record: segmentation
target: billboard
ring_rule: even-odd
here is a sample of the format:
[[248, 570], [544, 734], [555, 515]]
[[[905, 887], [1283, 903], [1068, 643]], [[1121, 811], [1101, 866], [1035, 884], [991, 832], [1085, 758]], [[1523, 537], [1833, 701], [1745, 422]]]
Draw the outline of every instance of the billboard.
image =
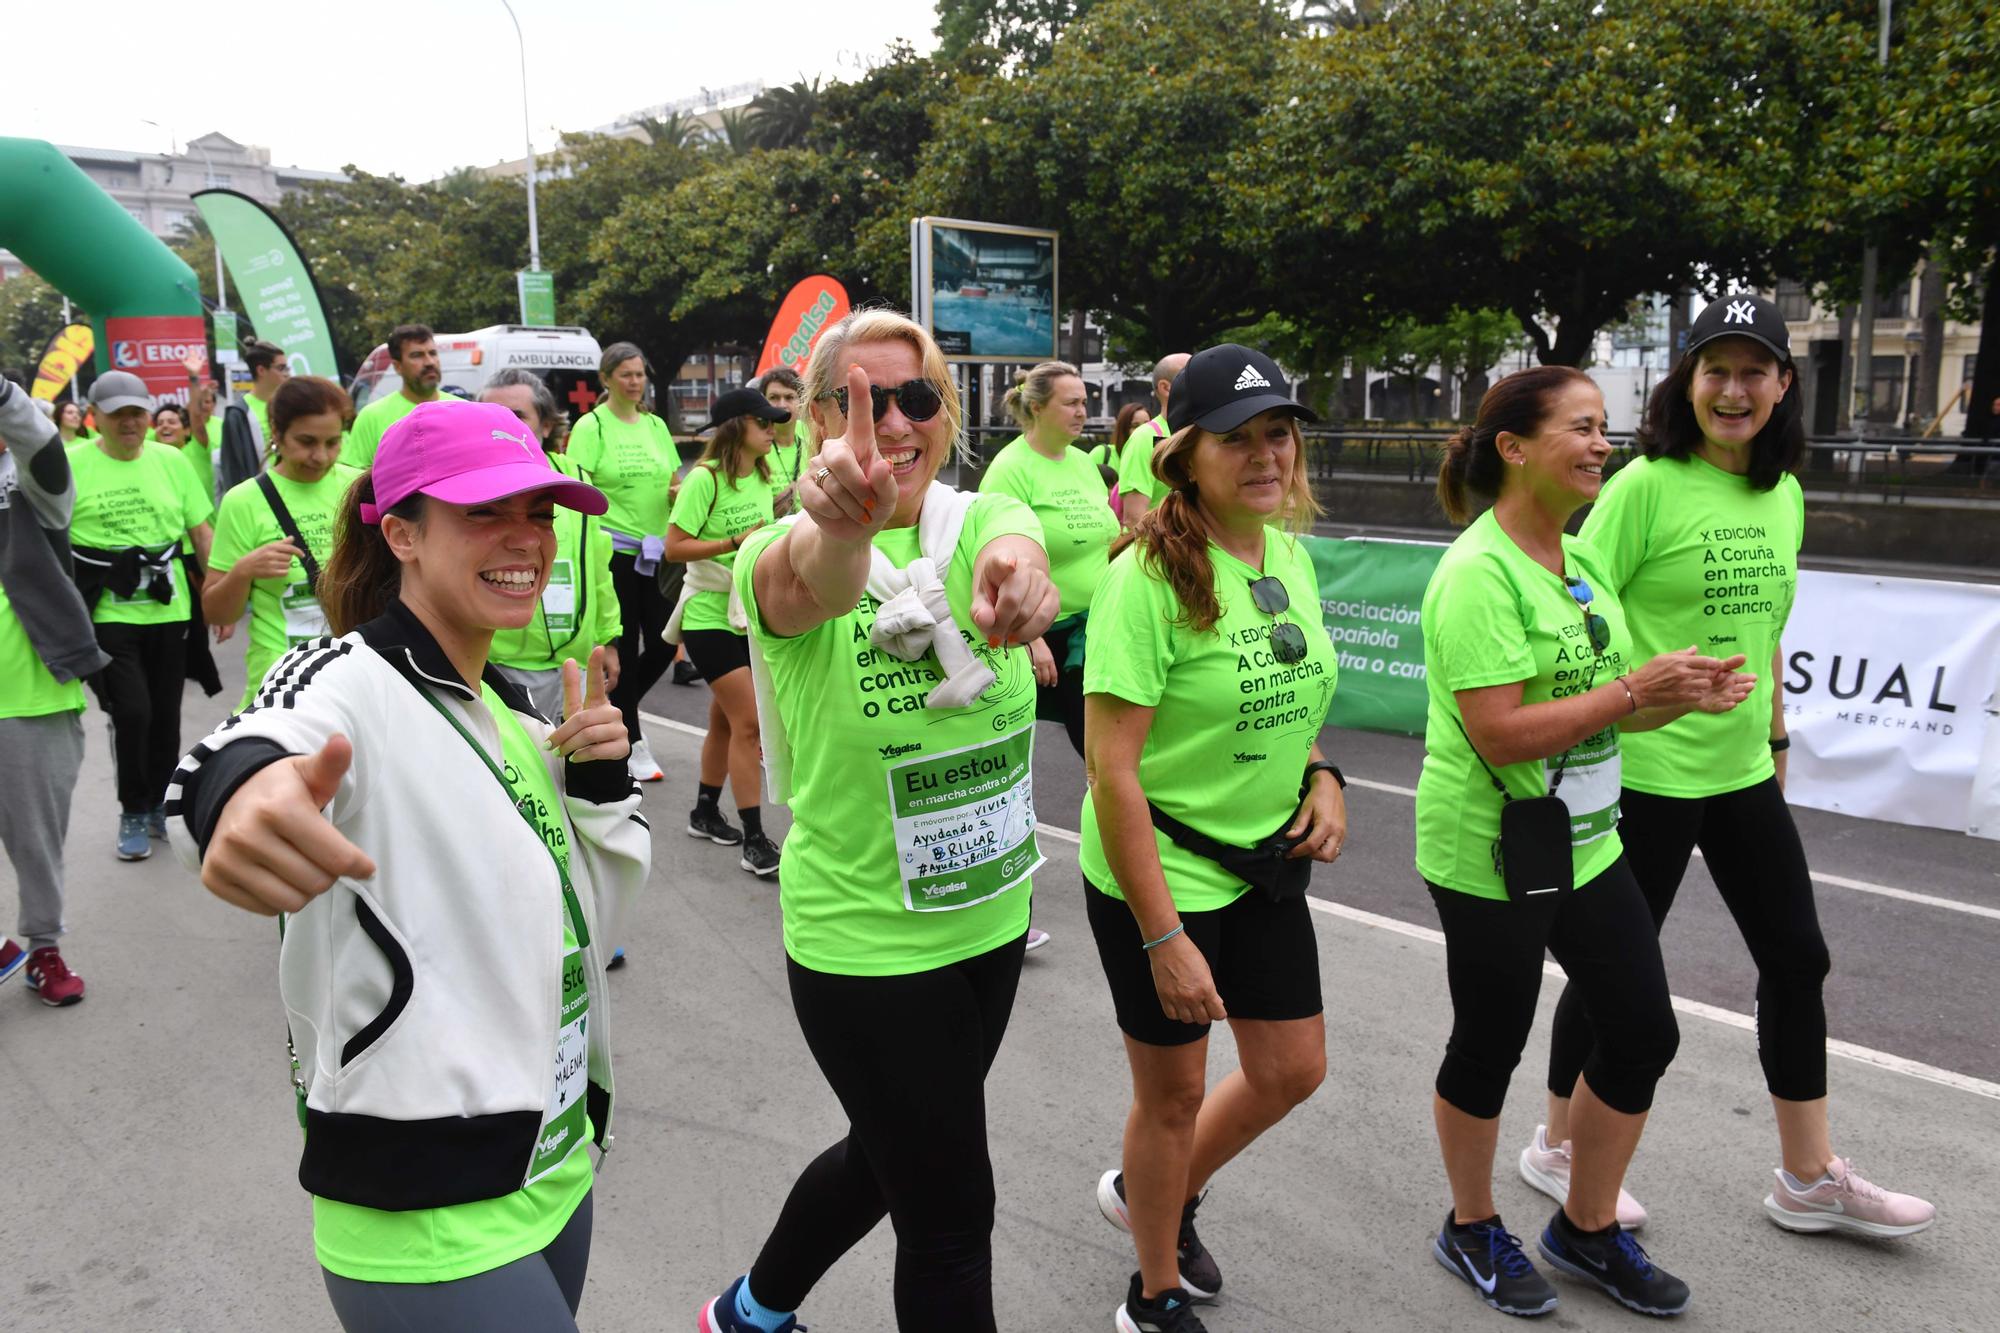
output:
[[968, 362], [1035, 362], [1054, 359], [1057, 352], [1058, 270], [1058, 232], [1047, 230], [947, 218], [925, 217], [912, 220], [913, 316], [930, 331], [949, 360]]

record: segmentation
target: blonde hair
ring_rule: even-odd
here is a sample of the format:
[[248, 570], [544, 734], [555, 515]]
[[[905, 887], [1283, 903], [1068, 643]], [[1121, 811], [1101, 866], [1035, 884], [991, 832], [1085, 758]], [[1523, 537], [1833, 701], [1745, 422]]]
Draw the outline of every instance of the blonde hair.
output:
[[1024, 432], [1031, 428], [1035, 419], [1054, 397], [1056, 382], [1063, 377], [1080, 377], [1079, 371], [1068, 363], [1054, 360], [1041, 363], [1029, 370], [1020, 373], [1014, 386], [1006, 392], [1004, 404], [1010, 415]]
[[[1110, 554], [1115, 558], [1134, 543], [1146, 568], [1170, 586], [1182, 610], [1174, 621], [1200, 634], [1212, 629], [1222, 612], [1215, 592], [1213, 567], [1208, 554], [1209, 530], [1191, 471], [1191, 456], [1205, 431], [1197, 425], [1183, 427], [1155, 448], [1151, 471], [1170, 488], [1160, 505], [1148, 509], [1131, 531], [1114, 540]], [[1303, 434], [1295, 417], [1289, 423], [1295, 447], [1294, 461], [1279, 525], [1291, 533], [1306, 533], [1322, 511], [1306, 475]]]
[[940, 349], [927, 331], [901, 312], [883, 306], [857, 309], [823, 332], [814, 348], [804, 376], [802, 398], [809, 409], [803, 414], [808, 444], [815, 453], [825, 438], [810, 406], [830, 397], [836, 389], [845, 387], [844, 378], [836, 378], [835, 366], [852, 346], [885, 341], [902, 341], [918, 352], [924, 376], [939, 391], [951, 449], [961, 461], [969, 461], [963, 434], [963, 409], [955, 378]]

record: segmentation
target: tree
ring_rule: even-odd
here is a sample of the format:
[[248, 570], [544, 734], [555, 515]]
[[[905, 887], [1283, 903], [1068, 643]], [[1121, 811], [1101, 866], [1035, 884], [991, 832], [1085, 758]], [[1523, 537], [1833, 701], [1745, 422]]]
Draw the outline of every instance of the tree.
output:
[[749, 106], [725, 108], [717, 113], [717, 124], [709, 139], [711, 150], [732, 156], [741, 156], [750, 152], [757, 146], [758, 132], [754, 113]]
[[784, 87], [767, 89], [750, 103], [750, 127], [755, 145], [767, 149], [794, 147], [804, 143], [818, 113], [821, 94], [820, 80], [816, 78], [809, 83], [802, 78]]
[[1382, 22], [1288, 44], [1274, 85], [1294, 94], [1267, 112], [1238, 157], [1234, 209], [1240, 228], [1266, 236], [1287, 310], [1309, 310], [1337, 298], [1353, 264], [1365, 263], [1372, 299], [1384, 309], [1436, 322], [1454, 305], [1510, 310], [1544, 362], [1578, 364], [1600, 328], [1640, 294], [1773, 278], [1774, 258], [1810, 207], [1821, 125], [1832, 117], [1869, 35], [1847, 17], [1802, 0], [1406, 0]]
[[938, 58], [947, 64], [990, 53], [1010, 68], [1036, 69], [1047, 62], [1062, 31], [1095, 8], [1099, 0], [938, 0], [935, 33], [939, 39]]
[[1109, 312], [1134, 329], [1137, 359], [1196, 344], [1219, 330], [1254, 321], [1272, 308], [1259, 285], [1258, 236], [1227, 233], [1220, 197], [1232, 154], [1252, 134], [1283, 48], [1291, 44], [1292, 22], [1279, 7], [1259, 0], [1218, 0], [1196, 7], [1165, 0], [1107, 0], [1064, 31], [1048, 63], [1016, 77], [989, 77], [970, 85], [959, 100], [942, 110], [900, 214], [887, 217], [877, 228], [899, 231], [915, 213], [952, 215], [1060, 229], [1062, 299], [1066, 305]]
[[[63, 296], [54, 287], [32, 272], [0, 284], [0, 370], [20, 375], [25, 383], [32, 383], [32, 376], [50, 338], [63, 327]], [[73, 307], [72, 320], [87, 321], [88, 317]]]
[[706, 127], [697, 119], [679, 111], [672, 111], [665, 118], [643, 117], [635, 119], [632, 123], [645, 131], [652, 145], [678, 149], [691, 149], [699, 146], [706, 135]]

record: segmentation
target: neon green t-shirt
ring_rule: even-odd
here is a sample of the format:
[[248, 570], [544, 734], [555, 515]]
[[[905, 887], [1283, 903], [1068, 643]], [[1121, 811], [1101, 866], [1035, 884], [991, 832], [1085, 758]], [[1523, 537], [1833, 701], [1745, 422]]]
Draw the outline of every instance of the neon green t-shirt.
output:
[[[371, 467], [383, 436], [388, 429], [423, 404], [411, 401], [399, 388], [384, 396], [374, 399], [361, 408], [343, 439], [340, 461], [349, 466], [364, 470]], [[459, 401], [451, 395], [439, 392], [431, 401]]]
[[1151, 472], [1154, 449], [1168, 436], [1164, 421], [1153, 419], [1136, 427], [1122, 449], [1117, 466], [1121, 495], [1132, 494], [1144, 495], [1154, 505], [1164, 498], [1167, 487]]
[[572, 430], [566, 450], [584, 478], [606, 494], [610, 506], [603, 520], [610, 530], [635, 537], [664, 536], [669, 520], [671, 486], [680, 461], [672, 436], [662, 418], [645, 412], [633, 423], [622, 422], [608, 408], [587, 412]]
[[[1150, 569], [1136, 546], [1119, 555], [1100, 582], [1091, 611], [1091, 641], [1116, 646], [1116, 651], [1092, 651], [1085, 661], [1085, 694], [1108, 694], [1155, 711], [1139, 760], [1139, 781], [1148, 799], [1166, 813], [1219, 841], [1247, 848], [1276, 832], [1297, 815], [1303, 771], [1331, 703], [1337, 676], [1337, 655], [1319, 613], [1319, 584], [1310, 558], [1297, 539], [1274, 529], [1267, 534], [1263, 574], [1211, 542], [1208, 548], [1222, 616], [1207, 633], [1174, 623], [1182, 608], [1170, 585]], [[1226, 907], [1249, 887], [1212, 860], [1181, 849], [1156, 830], [1154, 835], [1164, 876], [1178, 911], [1201, 912]], [[1086, 791], [1081, 814], [1080, 868], [1089, 882], [1112, 897], [1124, 897], [1105, 855], [1093, 799]], [[1305, 634], [1308, 655], [1298, 663], [1278, 663], [1267, 641], [1271, 625], [1279, 618], [1298, 624]], [[1291, 605], [1277, 618], [1256, 609], [1248, 585], [1266, 575], [1282, 580]]]
[[1016, 437], [996, 455], [980, 483], [980, 492], [1011, 495], [1033, 509], [1046, 541], [1051, 578], [1060, 594], [1060, 614], [1067, 617], [1089, 609], [1093, 592], [1107, 565], [1109, 544], [1121, 529], [1117, 516], [1111, 511], [1104, 479], [1080, 448], [1066, 448], [1062, 457], [1053, 461], [1035, 450], [1024, 437]]
[[184, 459], [194, 474], [201, 493], [213, 497], [214, 489], [213, 454], [210, 447], [190, 437], [178, 447]]
[[245, 393], [242, 400], [247, 409], [256, 415], [262, 434], [264, 447], [268, 451], [274, 441], [270, 425], [269, 410], [269, 403], [249, 393]]
[[[529, 1183], [505, 1196], [436, 1208], [388, 1211], [313, 1196], [314, 1236], [317, 1261], [334, 1274], [358, 1281], [420, 1283], [452, 1281], [486, 1272], [544, 1248], [558, 1235], [592, 1188], [593, 1170], [586, 1144], [595, 1136], [586, 1112], [584, 1048], [591, 999], [584, 956], [565, 912], [558, 908], [564, 955], [554, 1073], [534, 1160], [526, 1166]], [[560, 821], [562, 805], [545, 763], [532, 740], [489, 686], [482, 686], [483, 701], [496, 720], [508, 764], [525, 778], [528, 790]], [[544, 833], [551, 846], [568, 846], [567, 829]]]
[[[907, 663], [870, 644], [877, 603], [865, 593], [856, 609], [795, 638], [779, 638], [762, 628], [752, 574], [757, 557], [787, 529], [773, 525], [748, 538], [735, 565], [736, 583], [770, 673], [793, 754], [794, 824], [786, 842], [781, 902], [785, 948], [794, 962], [819, 972], [864, 976], [913, 974], [984, 953], [1022, 935], [1028, 926], [1031, 872], [1040, 864], [1030, 772], [1036, 689], [1026, 650], [989, 650], [969, 617], [976, 554], [997, 536], [1019, 534], [1042, 540], [1032, 512], [1008, 496], [978, 496], [969, 510], [945, 580], [947, 599], [964, 636], [998, 679], [968, 708], [926, 710], [924, 700], [942, 678], [934, 653]], [[916, 527], [878, 533], [874, 545], [901, 568], [920, 554]]]
[[1693, 456], [1684, 460], [1636, 459], [1608, 479], [1581, 532], [1599, 553], [1607, 581], [1618, 591], [1630, 621], [1636, 662], [1693, 645], [1706, 655], [1725, 658], [1742, 652], [1758, 681], [1750, 697], [1726, 714], [1689, 713], [1663, 727], [1624, 738], [1624, 785], [1649, 794], [1687, 798], [1719, 794], [1763, 782], [1775, 772], [1769, 744], [1774, 678], [1772, 662], [1796, 595], [1797, 559], [1804, 532], [1804, 499], [1798, 479], [1786, 474], [1772, 491], [1756, 492], [1745, 478]]
[[[84, 709], [85, 702], [82, 681], [58, 682], [38, 655], [17, 615], [13, 613], [4, 587], [0, 585], [0, 718], [33, 717]], [[26, 499], [17, 492], [9, 494], [4, 483], [0, 483], [0, 501], [26, 505]], [[12, 455], [6, 455], [0, 469], [10, 470], [16, 465]]]
[[[495, 632], [488, 659], [507, 668], [530, 671], [559, 670], [566, 659], [573, 658], [584, 668], [593, 647], [615, 643], [622, 631], [622, 620], [610, 572], [611, 540], [600, 518], [559, 506], [555, 509], [556, 554], [552, 561], [549, 580], [529, 624], [520, 629]], [[565, 454], [549, 455], [552, 467], [568, 476], [577, 476], [575, 465]]]
[[[1416, 800], [1417, 868], [1432, 883], [1482, 898], [1503, 900], [1508, 896], [1496, 865], [1502, 801], [1464, 731], [1455, 691], [1525, 681], [1521, 702], [1531, 704], [1582, 693], [1628, 671], [1633, 647], [1618, 596], [1595, 549], [1578, 538], [1564, 536], [1565, 569], [1588, 583], [1594, 595], [1590, 611], [1606, 621], [1609, 644], [1600, 655], [1593, 647], [1583, 611], [1562, 580], [1520, 550], [1488, 509], [1445, 552], [1427, 587], [1421, 608], [1428, 696], [1426, 750]], [[1623, 851], [1619, 837], [1620, 737], [1615, 724], [1573, 746], [1556, 793], [1571, 810], [1573, 883], [1580, 888], [1607, 869]], [[1493, 768], [1515, 800], [1543, 795], [1562, 756]]]
[[[157, 442], [145, 444], [136, 460], [114, 460], [92, 441], [75, 441], [65, 448], [75, 482], [76, 498], [70, 533], [72, 545], [107, 549], [142, 547], [156, 554], [185, 541], [187, 532], [210, 520], [214, 507], [210, 497], [200, 491], [194, 474], [175, 448]], [[127, 599], [106, 588], [99, 596], [92, 615], [96, 623], [159, 624], [186, 622], [191, 616], [190, 595], [181, 559], [168, 562], [173, 594], [170, 603], [157, 602], [142, 585]]]
[[[304, 562], [295, 558], [284, 578], [252, 580], [248, 602], [250, 617], [246, 655], [246, 687], [238, 709], [249, 706], [273, 664], [293, 645], [329, 633], [323, 613], [308, 584]], [[241, 482], [226, 493], [219, 508], [209, 564], [213, 573], [224, 574], [256, 548], [283, 539], [283, 532], [256, 479]], [[331, 558], [336, 515], [350, 485], [362, 474], [337, 462], [320, 480], [309, 484], [291, 480], [274, 470], [268, 474], [322, 571]]]
[[[714, 465], [698, 464], [687, 471], [672, 509], [671, 525], [702, 541], [723, 541], [773, 520], [776, 490], [780, 488], [775, 473], [771, 481], [762, 480], [754, 469], [745, 476], [719, 485]], [[682, 630], [729, 629], [727, 613], [729, 596], [725, 591], [713, 591], [691, 594], [683, 613]], [[733, 566], [737, 553], [731, 552], [712, 558], [727, 568]]]

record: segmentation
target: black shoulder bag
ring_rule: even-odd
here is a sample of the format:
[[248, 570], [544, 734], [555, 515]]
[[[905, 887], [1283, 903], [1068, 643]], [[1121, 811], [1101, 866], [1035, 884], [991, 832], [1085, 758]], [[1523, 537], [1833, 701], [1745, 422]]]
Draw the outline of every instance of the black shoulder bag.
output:
[[308, 587], [317, 599], [320, 568], [308, 544], [301, 534], [294, 518], [278, 491], [270, 472], [263, 472], [256, 477], [256, 481], [284, 536], [298, 549], [307, 577]]
[[1569, 809], [1556, 793], [1567, 766], [1569, 751], [1565, 752], [1544, 796], [1516, 799], [1485, 761], [1459, 721], [1459, 729], [1503, 801], [1500, 836], [1493, 848], [1496, 871], [1502, 876], [1509, 898], [1517, 901], [1575, 887]]

